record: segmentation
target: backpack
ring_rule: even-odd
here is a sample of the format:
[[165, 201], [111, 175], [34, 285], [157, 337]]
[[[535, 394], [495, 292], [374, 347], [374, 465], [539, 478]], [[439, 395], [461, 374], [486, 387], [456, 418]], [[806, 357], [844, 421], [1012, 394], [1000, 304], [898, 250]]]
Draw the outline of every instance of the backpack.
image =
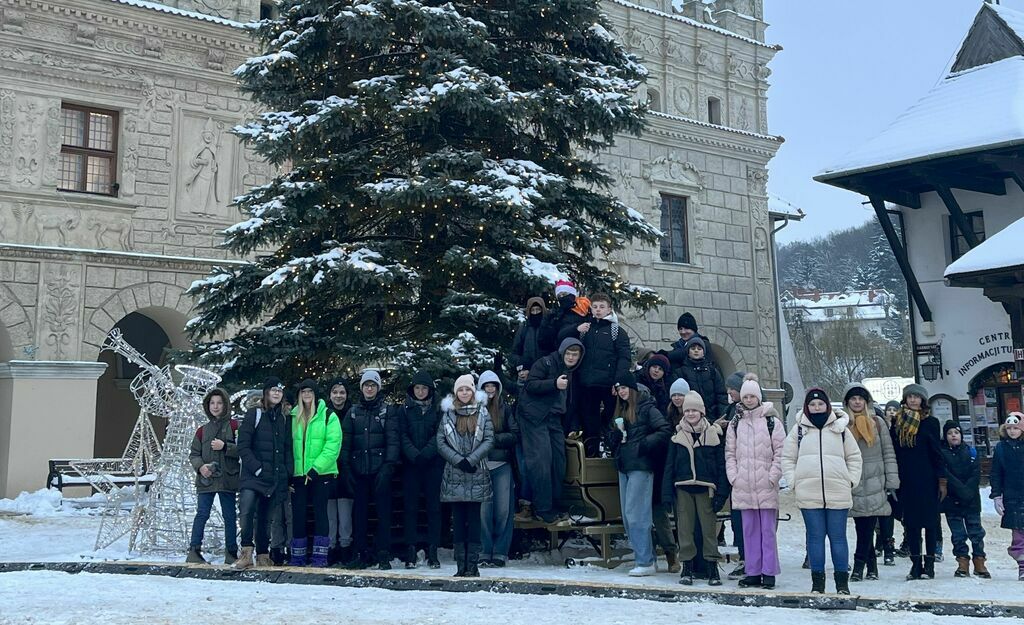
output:
[[[774, 415], [766, 415], [767, 425], [769, 436], [771, 438], [775, 425], [775, 420]], [[732, 426], [735, 434], [738, 426], [738, 420], [740, 419], [740, 415], [736, 414], [732, 420]]]

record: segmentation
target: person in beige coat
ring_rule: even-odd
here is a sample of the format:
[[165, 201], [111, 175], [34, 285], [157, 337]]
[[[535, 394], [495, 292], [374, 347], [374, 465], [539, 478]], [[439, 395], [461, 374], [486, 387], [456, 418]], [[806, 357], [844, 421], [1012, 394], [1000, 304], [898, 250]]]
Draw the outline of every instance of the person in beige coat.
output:
[[848, 427], [848, 436], [854, 436], [862, 456], [862, 471], [860, 483], [853, 489], [853, 504], [850, 514], [854, 521], [857, 537], [851, 581], [862, 581], [865, 572], [868, 580], [878, 580], [878, 562], [873, 543], [875, 529], [881, 519], [888, 517], [892, 512], [890, 501], [899, 485], [899, 476], [894, 447], [885, 421], [875, 413], [871, 406], [872, 398], [870, 393], [862, 384], [850, 383], [844, 391], [843, 403], [850, 420]]
[[833, 410], [826, 393], [821, 388], [811, 388], [806, 395], [803, 409], [786, 439], [782, 456], [782, 472], [794, 492], [805, 523], [807, 551], [812, 573], [812, 592], [823, 593], [825, 589], [825, 538], [829, 540], [837, 593], [849, 595], [849, 549], [846, 535], [847, 515], [853, 504], [853, 489], [860, 481], [862, 466], [861, 453], [853, 436], [846, 433], [849, 417], [841, 410]]

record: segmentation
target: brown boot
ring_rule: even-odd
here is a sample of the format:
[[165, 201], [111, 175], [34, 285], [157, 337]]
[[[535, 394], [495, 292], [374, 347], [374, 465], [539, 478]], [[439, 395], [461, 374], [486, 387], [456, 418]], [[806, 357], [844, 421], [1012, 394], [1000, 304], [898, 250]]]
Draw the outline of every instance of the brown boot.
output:
[[970, 558], [966, 556], [957, 556], [956, 559], [958, 567], [954, 574], [954, 577], [959, 578], [965, 578], [970, 576]]
[[251, 546], [242, 546], [239, 557], [232, 566], [237, 570], [243, 570], [251, 568], [254, 566], [253, 555], [254, 548]]
[[681, 566], [678, 560], [677, 554], [673, 552], [666, 552], [666, 558], [668, 569], [670, 573], [679, 573], [681, 570]]
[[260, 568], [264, 568], [273, 567], [274, 564], [269, 554], [257, 554], [256, 559], [255, 565]]
[[990, 579], [991, 575], [986, 567], [986, 558], [983, 556], [975, 556], [973, 559], [974, 571], [974, 575], [981, 578]]

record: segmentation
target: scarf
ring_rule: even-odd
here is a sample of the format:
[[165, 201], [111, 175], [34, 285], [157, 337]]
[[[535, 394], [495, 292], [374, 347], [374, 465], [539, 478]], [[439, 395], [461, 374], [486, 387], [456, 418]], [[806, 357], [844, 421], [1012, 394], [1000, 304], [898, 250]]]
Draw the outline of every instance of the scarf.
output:
[[576, 297], [575, 302], [571, 310], [573, 312], [583, 317], [589, 315], [591, 302], [587, 297]]
[[811, 422], [813, 426], [820, 430], [823, 429], [832, 413], [831, 411], [823, 413], [809, 413], [805, 414], [806, 418]]
[[897, 431], [899, 443], [902, 447], [911, 448], [915, 447], [916, 443], [916, 438], [922, 418], [928, 416], [922, 411], [915, 411], [903, 406], [894, 419], [894, 427]]
[[618, 319], [616, 313], [612, 312], [609, 316], [603, 318], [611, 323], [611, 337], [613, 341], [616, 340], [619, 332], [619, 324]]
[[853, 419], [851, 429], [856, 440], [862, 440], [866, 442], [869, 447], [874, 445], [876, 434], [876, 425], [872, 416], [865, 412], [855, 413], [851, 412], [852, 418]]
[[682, 418], [676, 426], [676, 430], [680, 432], [686, 432], [694, 434], [699, 434], [705, 431], [709, 424], [708, 420], [706, 418], [702, 418], [696, 425], [692, 425], [687, 422], [685, 418]]

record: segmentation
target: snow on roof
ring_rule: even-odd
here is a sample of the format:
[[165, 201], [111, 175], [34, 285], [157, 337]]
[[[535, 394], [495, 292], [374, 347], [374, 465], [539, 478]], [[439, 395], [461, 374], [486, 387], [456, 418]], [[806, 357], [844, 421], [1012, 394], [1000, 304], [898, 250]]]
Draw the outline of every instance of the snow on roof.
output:
[[989, 237], [976, 247], [970, 250], [947, 267], [943, 276], [947, 278], [959, 274], [966, 274], [987, 271], [996, 271], [1016, 267], [1024, 266], [1024, 247], [1021, 243], [1024, 239], [1024, 218], [1021, 218]]
[[650, 8], [631, 2], [624, 0], [610, 0], [616, 4], [688, 24], [696, 27], [715, 32], [766, 48], [774, 50], [782, 50], [781, 46], [777, 45], [771, 45], [764, 42], [741, 35], [720, 27], [714, 26], [680, 15], [671, 14], [655, 9]]
[[1016, 56], [947, 76], [878, 135], [848, 154], [838, 163], [822, 171], [815, 179], [822, 181], [858, 173], [954, 155], [1024, 143], [1024, 57]]
[[1000, 5], [988, 3], [983, 7], [993, 11], [1024, 43], [1024, 12], [1017, 11]]
[[806, 215], [804, 211], [783, 198], [773, 193], [769, 192], [768, 197], [768, 209], [770, 214], [782, 216], [789, 219], [796, 220], [802, 220]]
[[[892, 296], [886, 289], [869, 289], [843, 292], [822, 292], [818, 291], [804, 292], [787, 292], [781, 297], [785, 309], [803, 309], [805, 321], [824, 321], [839, 318], [853, 318], [863, 320], [886, 319], [889, 306], [893, 300]], [[835, 309], [841, 309], [837, 315]], [[828, 314], [829, 309], [833, 314]]]
[[191, 18], [223, 25], [239, 28], [245, 26], [240, 22], [231, 20], [202, 13], [175, 8], [161, 3], [144, 0], [110, 0], [113, 2], [126, 5], [139, 7], [157, 11]]

